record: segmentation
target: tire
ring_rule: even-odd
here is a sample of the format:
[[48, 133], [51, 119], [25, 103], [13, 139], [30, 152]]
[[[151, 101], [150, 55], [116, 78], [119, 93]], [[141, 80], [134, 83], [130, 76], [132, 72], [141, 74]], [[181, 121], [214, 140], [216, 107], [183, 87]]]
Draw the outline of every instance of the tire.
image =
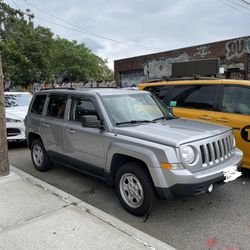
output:
[[132, 214], [138, 216], [142, 216], [150, 213], [152, 208], [155, 197], [155, 193], [152, 181], [149, 175], [143, 167], [143, 166], [135, 162], [130, 162], [124, 164], [117, 172], [115, 178], [115, 185], [118, 196], [121, 203], [126, 210]]
[[31, 147], [31, 156], [34, 167], [38, 170], [43, 172], [46, 171], [47, 171], [52, 168], [52, 164], [51, 164], [47, 155], [47, 153], [40, 139], [36, 139], [32, 142]]

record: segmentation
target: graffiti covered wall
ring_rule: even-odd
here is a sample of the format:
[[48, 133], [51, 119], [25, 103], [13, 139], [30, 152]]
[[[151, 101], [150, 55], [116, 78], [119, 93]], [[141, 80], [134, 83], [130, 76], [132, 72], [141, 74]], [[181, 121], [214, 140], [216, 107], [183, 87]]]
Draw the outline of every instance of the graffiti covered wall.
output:
[[139, 83], [144, 81], [145, 77], [143, 73], [143, 70], [137, 70], [135, 71], [131, 71], [125, 72], [120, 73], [120, 81], [121, 87], [128, 87], [135, 86]]
[[185, 53], [184, 53], [180, 55], [179, 56], [167, 58], [157, 59], [150, 61], [146, 62], [144, 66], [144, 75], [147, 76], [148, 79], [158, 78], [167, 77], [171, 76], [172, 72], [172, 63], [180, 62], [184, 62], [188, 61], [190, 57]]
[[248, 40], [244, 38], [239, 38], [241, 39], [236, 39], [228, 42], [225, 44], [226, 50], [227, 51], [226, 56], [227, 60], [230, 60], [236, 57], [237, 58], [241, 57], [242, 56], [246, 53], [248, 52]]
[[123, 86], [128, 84], [131, 85], [137, 85], [138, 83], [170, 76], [172, 75], [172, 65], [173, 63], [211, 59], [218, 59], [218, 70], [217, 77], [228, 78], [250, 79], [250, 65], [249, 61], [250, 55], [250, 36], [245, 37], [242, 37], [228, 40], [199, 45], [151, 54], [128, 58], [120, 59], [115, 62], [115, 80], [119, 86], [121, 82]]

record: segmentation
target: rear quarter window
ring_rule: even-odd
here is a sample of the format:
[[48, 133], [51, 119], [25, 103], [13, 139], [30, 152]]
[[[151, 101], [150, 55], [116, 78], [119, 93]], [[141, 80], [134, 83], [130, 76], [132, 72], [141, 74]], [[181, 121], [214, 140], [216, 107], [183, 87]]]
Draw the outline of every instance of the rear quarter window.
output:
[[245, 115], [250, 115], [250, 87], [244, 86], [225, 85], [224, 88], [224, 93], [222, 103], [221, 111], [225, 113], [229, 113]]
[[35, 101], [34, 99], [31, 109], [31, 113], [41, 115], [43, 111], [44, 106], [46, 98], [46, 95], [38, 95], [35, 97]]

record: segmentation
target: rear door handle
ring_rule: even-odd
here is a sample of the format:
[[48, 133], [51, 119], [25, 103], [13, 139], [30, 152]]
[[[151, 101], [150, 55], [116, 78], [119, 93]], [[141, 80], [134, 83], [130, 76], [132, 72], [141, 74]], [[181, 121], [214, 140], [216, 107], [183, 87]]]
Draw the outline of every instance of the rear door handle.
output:
[[67, 132], [71, 134], [75, 134], [75, 130], [71, 129], [67, 129]]
[[223, 118], [219, 118], [215, 120], [217, 121], [227, 123], [229, 122], [229, 120], [225, 118], [221, 117]]
[[50, 124], [48, 123], [42, 123], [43, 126], [49, 128], [50, 126]]
[[201, 116], [198, 118], [205, 120], [211, 120], [211, 117], [207, 116]]

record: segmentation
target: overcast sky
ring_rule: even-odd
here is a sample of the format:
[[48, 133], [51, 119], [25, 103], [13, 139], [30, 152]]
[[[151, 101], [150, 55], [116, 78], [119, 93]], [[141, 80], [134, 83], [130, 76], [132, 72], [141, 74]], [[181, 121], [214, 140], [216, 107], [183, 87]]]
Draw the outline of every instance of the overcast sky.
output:
[[[250, 0], [246, 0], [249, 4], [240, 0], [157, 0], [153, 1], [145, 0], [46, 0], [4, 0], [14, 8], [19, 8], [24, 11], [28, 8], [35, 14], [34, 23], [50, 28], [55, 35], [72, 40], [85, 43], [94, 53], [103, 58], [108, 59], [110, 68], [113, 68], [113, 60], [169, 50], [206, 43], [228, 39], [237, 37], [250, 35]], [[241, 2], [244, 6], [240, 7]]]

